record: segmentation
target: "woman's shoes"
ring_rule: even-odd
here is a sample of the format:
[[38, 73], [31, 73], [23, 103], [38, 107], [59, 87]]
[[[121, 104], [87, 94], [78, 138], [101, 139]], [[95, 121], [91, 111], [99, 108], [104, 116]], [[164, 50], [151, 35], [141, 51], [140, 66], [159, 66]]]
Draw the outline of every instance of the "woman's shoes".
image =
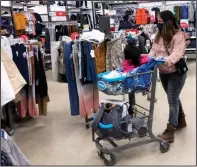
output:
[[178, 123], [178, 125], [176, 129], [179, 130], [185, 128], [187, 125], [185, 117], [185, 114], [183, 112], [179, 114]]
[[168, 143], [173, 143], [174, 141], [174, 134], [176, 130], [176, 128], [172, 125], [168, 123], [167, 126], [166, 130], [162, 133], [164, 134], [157, 136], [163, 140], [170, 142]]
[[164, 134], [157, 136], [163, 140], [170, 142], [168, 143], [173, 143], [174, 141], [174, 135], [175, 131], [181, 130], [182, 129], [186, 127], [187, 125], [185, 118], [185, 114], [184, 113], [180, 113], [178, 120], [178, 126], [176, 128], [172, 125], [168, 123], [167, 126], [166, 130], [162, 133]]

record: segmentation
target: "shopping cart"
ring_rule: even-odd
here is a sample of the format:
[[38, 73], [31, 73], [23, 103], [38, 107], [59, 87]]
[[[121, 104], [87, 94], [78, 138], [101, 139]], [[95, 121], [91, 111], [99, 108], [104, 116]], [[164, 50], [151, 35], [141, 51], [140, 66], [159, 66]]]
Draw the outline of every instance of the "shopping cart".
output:
[[[109, 137], [102, 137], [104, 136], [98, 132], [100, 131], [92, 131], [92, 136], [93, 142], [95, 142], [96, 147], [98, 151], [98, 156], [103, 160], [105, 165], [110, 166], [112, 166], [116, 164], [116, 153], [131, 148], [136, 147], [150, 143], [156, 142], [160, 143], [160, 151], [163, 153], [167, 152], [170, 148], [170, 146], [169, 142], [156, 137], [153, 133], [152, 130], [153, 121], [154, 107], [155, 96], [157, 79], [157, 73], [158, 65], [155, 65], [153, 70], [145, 73], [136, 74], [135, 76], [128, 76], [130, 77], [134, 77], [141, 76], [146, 74], [150, 74], [151, 76], [151, 83], [149, 91], [151, 94], [150, 107], [151, 108], [147, 109], [144, 107], [137, 104], [136, 105], [135, 98], [135, 94], [140, 92], [140, 90], [134, 91], [127, 93], [129, 95], [130, 111], [131, 109], [130, 114], [132, 114], [133, 119], [134, 118], [138, 115], [145, 120], [146, 129], [144, 129], [139, 133], [133, 135], [132, 137], [139, 137], [140, 140], [137, 142], [133, 142], [123, 145], [118, 145], [116, 142], [117, 140], [113, 138]], [[101, 140], [109, 143], [112, 147], [113, 148], [108, 148], [101, 144]], [[145, 138], [141, 139], [143, 137], [147, 137], [146, 141]], [[132, 138], [128, 138], [131, 139], [132, 142]], [[141, 91], [144, 92], [144, 90]]]

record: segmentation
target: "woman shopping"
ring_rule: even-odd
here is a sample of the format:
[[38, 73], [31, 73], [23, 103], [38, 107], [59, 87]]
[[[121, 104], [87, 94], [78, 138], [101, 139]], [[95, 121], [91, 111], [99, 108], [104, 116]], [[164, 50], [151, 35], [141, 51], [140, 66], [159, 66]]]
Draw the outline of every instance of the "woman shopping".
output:
[[182, 105], [179, 97], [182, 89], [184, 86], [186, 78], [187, 67], [185, 62], [183, 58], [185, 51], [186, 42], [184, 33], [180, 30], [176, 22], [176, 20], [172, 12], [167, 10], [162, 12], [158, 16], [158, 23], [157, 25], [159, 30], [153, 43], [152, 48], [149, 55], [157, 57], [163, 57], [165, 60], [165, 64], [159, 67], [161, 83], [167, 95], [168, 102], [169, 106], [169, 118], [166, 130], [159, 136], [161, 138], [170, 142], [174, 142], [174, 135], [175, 131], [186, 127], [185, 114], [184, 114]]

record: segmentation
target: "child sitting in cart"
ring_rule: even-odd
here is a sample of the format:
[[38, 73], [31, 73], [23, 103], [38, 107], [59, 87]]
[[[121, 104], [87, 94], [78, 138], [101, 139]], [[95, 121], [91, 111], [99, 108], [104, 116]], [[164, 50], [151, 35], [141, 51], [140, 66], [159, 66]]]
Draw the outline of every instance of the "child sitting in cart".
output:
[[[128, 44], [125, 46], [124, 51], [124, 58], [125, 58], [122, 63], [122, 66], [123, 72], [128, 72], [148, 62], [149, 62], [150, 58], [149, 58], [148, 54], [141, 54], [141, 53], [140, 49], [136, 46], [136, 42], [135, 38], [128, 38]], [[148, 93], [147, 98], [147, 100], [150, 100], [150, 97]], [[155, 98], [155, 102], [159, 101], [157, 100], [159, 99]], [[146, 95], [146, 93], [143, 93], [143, 95]]]
[[125, 58], [122, 63], [123, 72], [128, 72], [148, 62], [149, 60], [149, 56], [146, 54], [141, 54], [141, 52], [139, 48], [135, 46], [135, 42], [134, 41], [132, 42], [127, 42], [129, 43], [125, 46], [124, 51], [124, 58]]

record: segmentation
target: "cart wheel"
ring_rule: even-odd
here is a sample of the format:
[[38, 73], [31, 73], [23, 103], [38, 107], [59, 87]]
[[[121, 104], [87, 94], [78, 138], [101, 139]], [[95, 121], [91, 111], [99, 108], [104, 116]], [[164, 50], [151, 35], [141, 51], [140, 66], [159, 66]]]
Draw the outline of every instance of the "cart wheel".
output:
[[[116, 164], [116, 156], [112, 154], [106, 154], [106, 156], [104, 156], [104, 163], [106, 166], [114, 166]], [[106, 157], [107, 156], [107, 157]], [[108, 158], [109, 157], [109, 158]]]
[[100, 159], [104, 159], [104, 156], [102, 152], [98, 152], [98, 155]]
[[141, 127], [138, 131], [139, 138], [140, 137], [145, 137], [147, 133], [147, 131], [146, 127]]
[[160, 143], [160, 151], [163, 153], [165, 153], [169, 151], [170, 147], [170, 146], [169, 142], [165, 141], [164, 141]]
[[89, 129], [89, 124], [86, 124], [86, 129]]

